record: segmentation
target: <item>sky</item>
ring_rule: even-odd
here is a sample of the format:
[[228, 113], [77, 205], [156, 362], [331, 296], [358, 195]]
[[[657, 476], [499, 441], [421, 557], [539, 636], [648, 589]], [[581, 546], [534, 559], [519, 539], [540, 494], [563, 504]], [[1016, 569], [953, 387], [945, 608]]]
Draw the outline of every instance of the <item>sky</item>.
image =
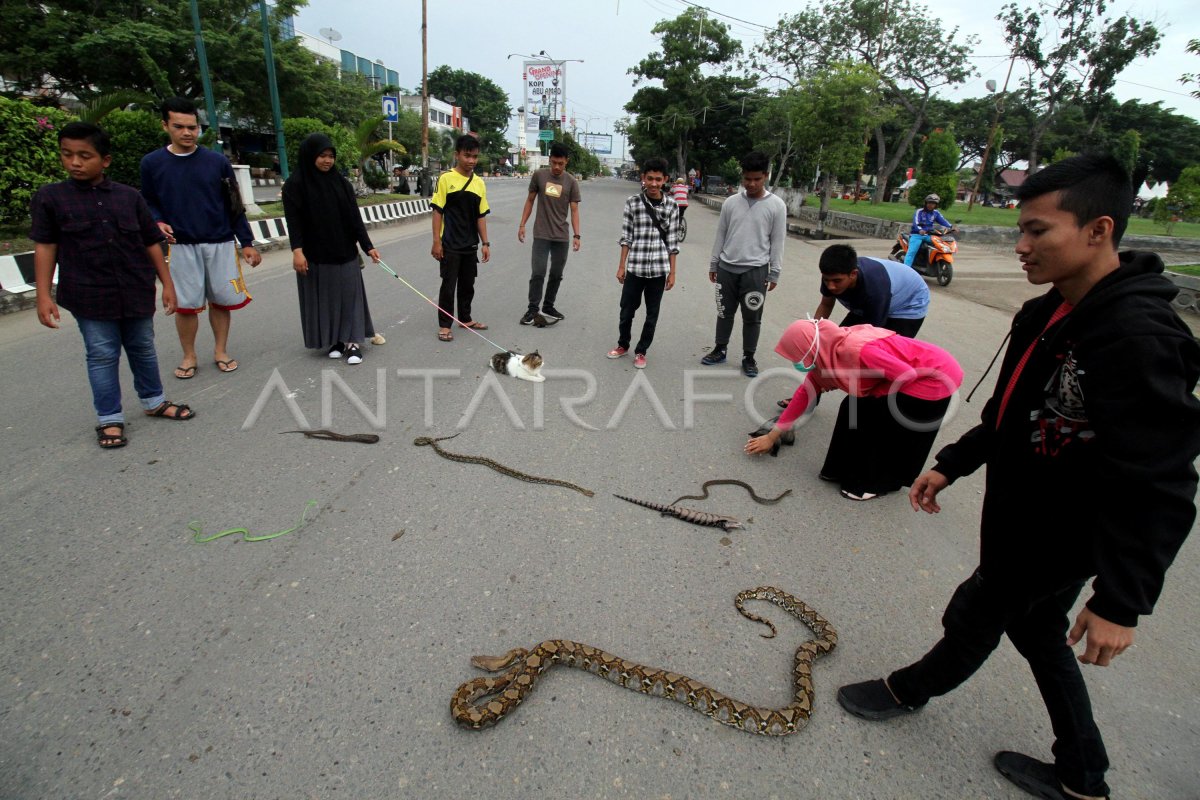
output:
[[[658, 48], [650, 31], [658, 21], [675, 17], [692, 4], [683, 0], [561, 0], [557, 3], [517, 3], [506, 0], [428, 0], [428, 62], [430, 71], [443, 64], [483, 74], [509, 93], [511, 107], [522, 106], [521, 57], [544, 50], [555, 60], [579, 59], [584, 63], [566, 63], [566, 102], [580, 132], [612, 133], [612, 122], [627, 114], [622, 110], [636, 89], [627, 70]], [[419, 86], [421, 73], [421, 7], [417, 0], [311, 0], [296, 18], [296, 28], [318, 38], [322, 28], [332, 28], [343, 36], [336, 45], [398, 70], [402, 87]], [[1114, 90], [1117, 100], [1163, 101], [1163, 106], [1200, 121], [1200, 103], [1177, 79], [1185, 73], [1200, 73], [1200, 57], [1184, 51], [1189, 39], [1200, 37], [1195, 0], [1141, 0], [1124, 5], [1110, 1], [1110, 15], [1129, 13], [1154, 22], [1164, 34], [1158, 54], [1136, 62], [1121, 75]], [[1000, 23], [994, 19], [1004, 0], [977, 0], [973, 3], [945, 2], [931, 5], [948, 27], [960, 27], [960, 37], [971, 33], [981, 37], [971, 60], [978, 74], [954, 92], [942, 92], [949, 99], [987, 96], [986, 79], [1003, 84], [1008, 63]], [[777, 24], [780, 15], [804, 9], [805, 3], [764, 0], [696, 0], [729, 26], [746, 50], [761, 42], [765, 28]], [[515, 119], [509, 139], [516, 144]], [[1021, 77], [1019, 64], [1010, 87]]]

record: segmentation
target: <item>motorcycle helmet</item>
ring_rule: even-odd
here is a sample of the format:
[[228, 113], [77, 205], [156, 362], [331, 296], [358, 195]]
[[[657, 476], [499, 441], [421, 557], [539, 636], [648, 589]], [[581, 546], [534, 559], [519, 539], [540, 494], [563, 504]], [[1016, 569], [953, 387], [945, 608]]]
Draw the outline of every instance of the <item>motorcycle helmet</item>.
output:
[[939, 195], [930, 193], [924, 199], [924, 203], [928, 204], [931, 202], [935, 204], [940, 204], [940, 199]]

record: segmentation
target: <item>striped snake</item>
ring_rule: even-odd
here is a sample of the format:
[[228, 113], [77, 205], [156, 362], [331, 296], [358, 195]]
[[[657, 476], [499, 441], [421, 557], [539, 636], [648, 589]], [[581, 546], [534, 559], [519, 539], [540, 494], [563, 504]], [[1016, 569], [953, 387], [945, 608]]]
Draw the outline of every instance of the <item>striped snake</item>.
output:
[[542, 641], [531, 652], [519, 647], [500, 657], [476, 656], [470, 660], [475, 667], [491, 672], [507, 670], [500, 676], [475, 678], [460, 685], [451, 697], [450, 710], [454, 721], [475, 731], [495, 724], [516, 708], [533, 690], [541, 674], [558, 663], [603, 677], [631, 691], [674, 700], [727, 725], [755, 734], [778, 736], [792, 734], [804, 726], [812, 714], [814, 696], [811, 673], [813, 660], [835, 649], [838, 635], [830, 623], [799, 599], [773, 586], [739, 592], [734, 605], [743, 617], [769, 626], [772, 638], [777, 631], [771, 622], [744, 610], [745, 600], [766, 600], [802, 621], [818, 637], [804, 642], [795, 651], [793, 673], [794, 697], [786, 707], [774, 709], [751, 706], [724, 695], [685, 675], [642, 665], [582, 643], [558, 639]]
[[321, 429], [319, 430], [295, 430], [280, 432], [280, 434], [293, 433], [302, 433], [307, 438], [346, 442], [355, 442], [371, 444], [378, 443], [381, 438], [375, 434], [342, 434], [327, 430]]
[[764, 498], [759, 496], [749, 484], [736, 479], [711, 479], [702, 484], [702, 495], [688, 495], [682, 496], [673, 501], [669, 505], [674, 506], [682, 500], [689, 499], [704, 500], [709, 498], [708, 487], [716, 485], [736, 485], [746, 489], [754, 501], [763, 505], [774, 505], [792, 493], [790, 488], [774, 498]]
[[518, 471], [485, 457], [458, 454], [447, 451], [438, 446], [437, 442], [454, 438], [460, 434], [456, 433], [450, 436], [434, 438], [428, 437], [417, 437], [412, 443], [417, 446], [429, 446], [442, 457], [454, 461], [481, 464], [501, 473], [520, 480], [529, 482], [559, 486], [571, 489], [590, 497], [594, 496], [594, 492], [569, 482], [551, 478], [536, 476]]

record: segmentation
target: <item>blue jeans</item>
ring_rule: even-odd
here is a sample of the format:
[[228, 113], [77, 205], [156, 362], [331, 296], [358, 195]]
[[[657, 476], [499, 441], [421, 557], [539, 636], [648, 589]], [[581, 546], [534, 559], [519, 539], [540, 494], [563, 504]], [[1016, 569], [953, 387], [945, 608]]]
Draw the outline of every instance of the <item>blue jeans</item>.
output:
[[97, 320], [76, 317], [84, 341], [89, 381], [92, 390], [94, 407], [100, 424], [123, 422], [119, 373], [120, 351], [124, 347], [133, 376], [135, 388], [144, 411], [156, 408], [165, 400], [154, 344], [153, 317], [112, 320]]
[[931, 241], [931, 237], [926, 234], [911, 234], [910, 236], [908, 249], [905, 258], [904, 262], [906, 266], [912, 267], [918, 252], [922, 244]]

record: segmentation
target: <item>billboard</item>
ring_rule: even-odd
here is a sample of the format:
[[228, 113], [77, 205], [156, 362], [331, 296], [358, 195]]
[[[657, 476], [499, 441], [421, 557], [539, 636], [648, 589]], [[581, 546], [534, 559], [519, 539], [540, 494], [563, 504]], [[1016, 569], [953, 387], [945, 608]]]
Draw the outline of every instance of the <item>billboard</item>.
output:
[[538, 131], [562, 127], [566, 114], [565, 103], [565, 75], [564, 64], [551, 61], [526, 61], [523, 65], [524, 105], [526, 112], [525, 120], [527, 141], [532, 142], [538, 140]]
[[612, 155], [612, 134], [602, 134], [582, 133], [577, 135], [577, 140], [583, 148], [593, 153], [603, 155]]

